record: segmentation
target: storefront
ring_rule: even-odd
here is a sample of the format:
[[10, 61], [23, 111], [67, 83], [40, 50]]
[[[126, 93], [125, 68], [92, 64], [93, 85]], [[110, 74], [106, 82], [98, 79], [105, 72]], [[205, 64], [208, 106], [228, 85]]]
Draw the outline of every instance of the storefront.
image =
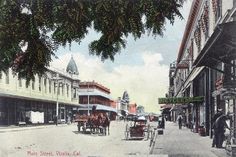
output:
[[[25, 99], [6, 97], [1, 97], [0, 100], [0, 125], [13, 125], [38, 123], [43, 124], [55, 123], [56, 109], [56, 104], [55, 102], [51, 102], [36, 100]], [[67, 120], [72, 118], [72, 112], [73, 106], [71, 105], [70, 105], [63, 104], [59, 105], [59, 123], [63, 123], [67, 122]], [[37, 122], [33, 121], [34, 122], [30, 121], [32, 115], [34, 117], [37, 115], [35, 114], [39, 114], [36, 116], [43, 120], [38, 120]]]
[[[183, 118], [184, 118], [184, 122], [187, 127], [190, 118], [191, 124], [192, 127], [193, 125], [197, 132], [200, 121], [199, 123], [200, 115], [199, 110], [199, 104], [203, 104], [204, 100], [204, 97], [202, 96], [198, 96], [196, 97], [179, 97], [163, 98], [159, 98], [159, 104], [173, 104], [173, 107], [170, 109], [171, 115], [172, 120], [174, 121], [178, 120], [176, 119], [178, 115], [178, 114], [182, 114]], [[192, 117], [190, 117], [190, 112], [191, 114]]]
[[[222, 109], [224, 113], [230, 115], [231, 117], [230, 127], [232, 127], [233, 132], [231, 135], [231, 139], [232, 149], [230, 147], [230, 151], [231, 150], [235, 149], [233, 147], [236, 143], [235, 139], [236, 135], [236, 119], [235, 114], [236, 108], [235, 110], [236, 87], [236, 30], [235, 32], [236, 25], [236, 21], [232, 21], [234, 22], [229, 22], [221, 24], [214, 30], [214, 32], [207, 42], [196, 61], [195, 65], [198, 67], [203, 66], [207, 66], [210, 70], [209, 77], [209, 81], [212, 87], [209, 93], [211, 94], [211, 103], [212, 103], [210, 115], [212, 116], [216, 113], [217, 109]], [[236, 154], [236, 149], [235, 152], [231, 151], [232, 152]]]

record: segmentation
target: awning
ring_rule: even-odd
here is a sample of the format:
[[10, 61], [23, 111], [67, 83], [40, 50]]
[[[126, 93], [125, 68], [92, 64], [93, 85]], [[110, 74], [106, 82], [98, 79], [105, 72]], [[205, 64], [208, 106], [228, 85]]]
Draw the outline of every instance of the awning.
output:
[[230, 22], [218, 25], [215, 29], [213, 33], [196, 59], [194, 63], [197, 67], [204, 66], [206, 66], [214, 69], [217, 64], [221, 62], [230, 64], [230, 61], [236, 59], [236, 21], [232, 21], [234, 22]]
[[169, 110], [174, 106], [171, 104], [166, 104], [164, 105], [163, 105], [159, 108], [161, 108], [160, 111]]
[[117, 110], [114, 108], [108, 106], [102, 105], [97, 105], [96, 107], [96, 111], [97, 110], [109, 111], [117, 113]]
[[161, 108], [164, 109], [168, 108], [172, 108], [173, 105], [169, 104], [164, 104], [166, 105], [162, 105]]
[[169, 110], [172, 111], [176, 111], [181, 110], [188, 107], [188, 104], [182, 104], [184, 105], [180, 104], [182, 105], [173, 105], [173, 107]]

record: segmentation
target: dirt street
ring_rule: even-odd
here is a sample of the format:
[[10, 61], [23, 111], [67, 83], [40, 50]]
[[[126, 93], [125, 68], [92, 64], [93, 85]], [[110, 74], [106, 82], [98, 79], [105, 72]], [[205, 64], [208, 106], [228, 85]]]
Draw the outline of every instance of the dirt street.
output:
[[126, 124], [131, 122], [116, 121], [112, 121], [110, 128], [110, 136], [103, 136], [95, 134], [86, 134], [78, 133], [76, 124], [56, 126], [53, 126], [45, 128], [36, 129], [20, 131], [0, 133], [0, 140], [2, 143], [0, 146], [0, 157], [47, 157], [51, 156], [66, 157], [72, 156], [75, 157], [81, 156], [79, 157], [107, 157], [138, 156], [148, 156], [149, 152], [149, 146], [150, 140], [125, 140], [125, 136], [124, 132], [125, 130]]

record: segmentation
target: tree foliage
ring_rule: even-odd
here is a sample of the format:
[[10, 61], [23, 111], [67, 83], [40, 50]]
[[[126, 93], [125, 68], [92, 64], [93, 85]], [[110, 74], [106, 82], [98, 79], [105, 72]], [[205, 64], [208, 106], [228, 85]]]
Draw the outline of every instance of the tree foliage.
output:
[[[0, 70], [5, 71], [11, 67], [15, 73], [17, 73], [20, 78], [24, 78], [28, 81], [34, 78], [34, 74], [42, 75], [46, 70], [55, 52], [59, 46], [64, 46], [70, 44], [74, 41], [78, 43], [86, 36], [90, 27], [101, 34], [100, 38], [90, 43], [89, 48], [89, 53], [99, 56], [102, 60], [109, 59], [114, 60], [114, 56], [126, 45], [125, 39], [128, 35], [132, 35], [136, 39], [141, 37], [141, 35], [147, 31], [154, 36], [163, 34], [164, 27], [167, 20], [173, 24], [176, 16], [183, 18], [179, 10], [182, 6], [184, 0], [0, 0]], [[25, 51], [21, 51], [23, 45], [27, 45]]]

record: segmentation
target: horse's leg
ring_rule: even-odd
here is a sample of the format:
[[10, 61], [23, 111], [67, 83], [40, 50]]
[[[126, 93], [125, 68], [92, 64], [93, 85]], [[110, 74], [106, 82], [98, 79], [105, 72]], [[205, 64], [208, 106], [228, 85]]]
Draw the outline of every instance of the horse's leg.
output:
[[101, 126], [99, 126], [100, 130], [100, 133], [104, 134], [103, 133], [103, 127]]
[[106, 137], [106, 126], [104, 126], [104, 134]]

